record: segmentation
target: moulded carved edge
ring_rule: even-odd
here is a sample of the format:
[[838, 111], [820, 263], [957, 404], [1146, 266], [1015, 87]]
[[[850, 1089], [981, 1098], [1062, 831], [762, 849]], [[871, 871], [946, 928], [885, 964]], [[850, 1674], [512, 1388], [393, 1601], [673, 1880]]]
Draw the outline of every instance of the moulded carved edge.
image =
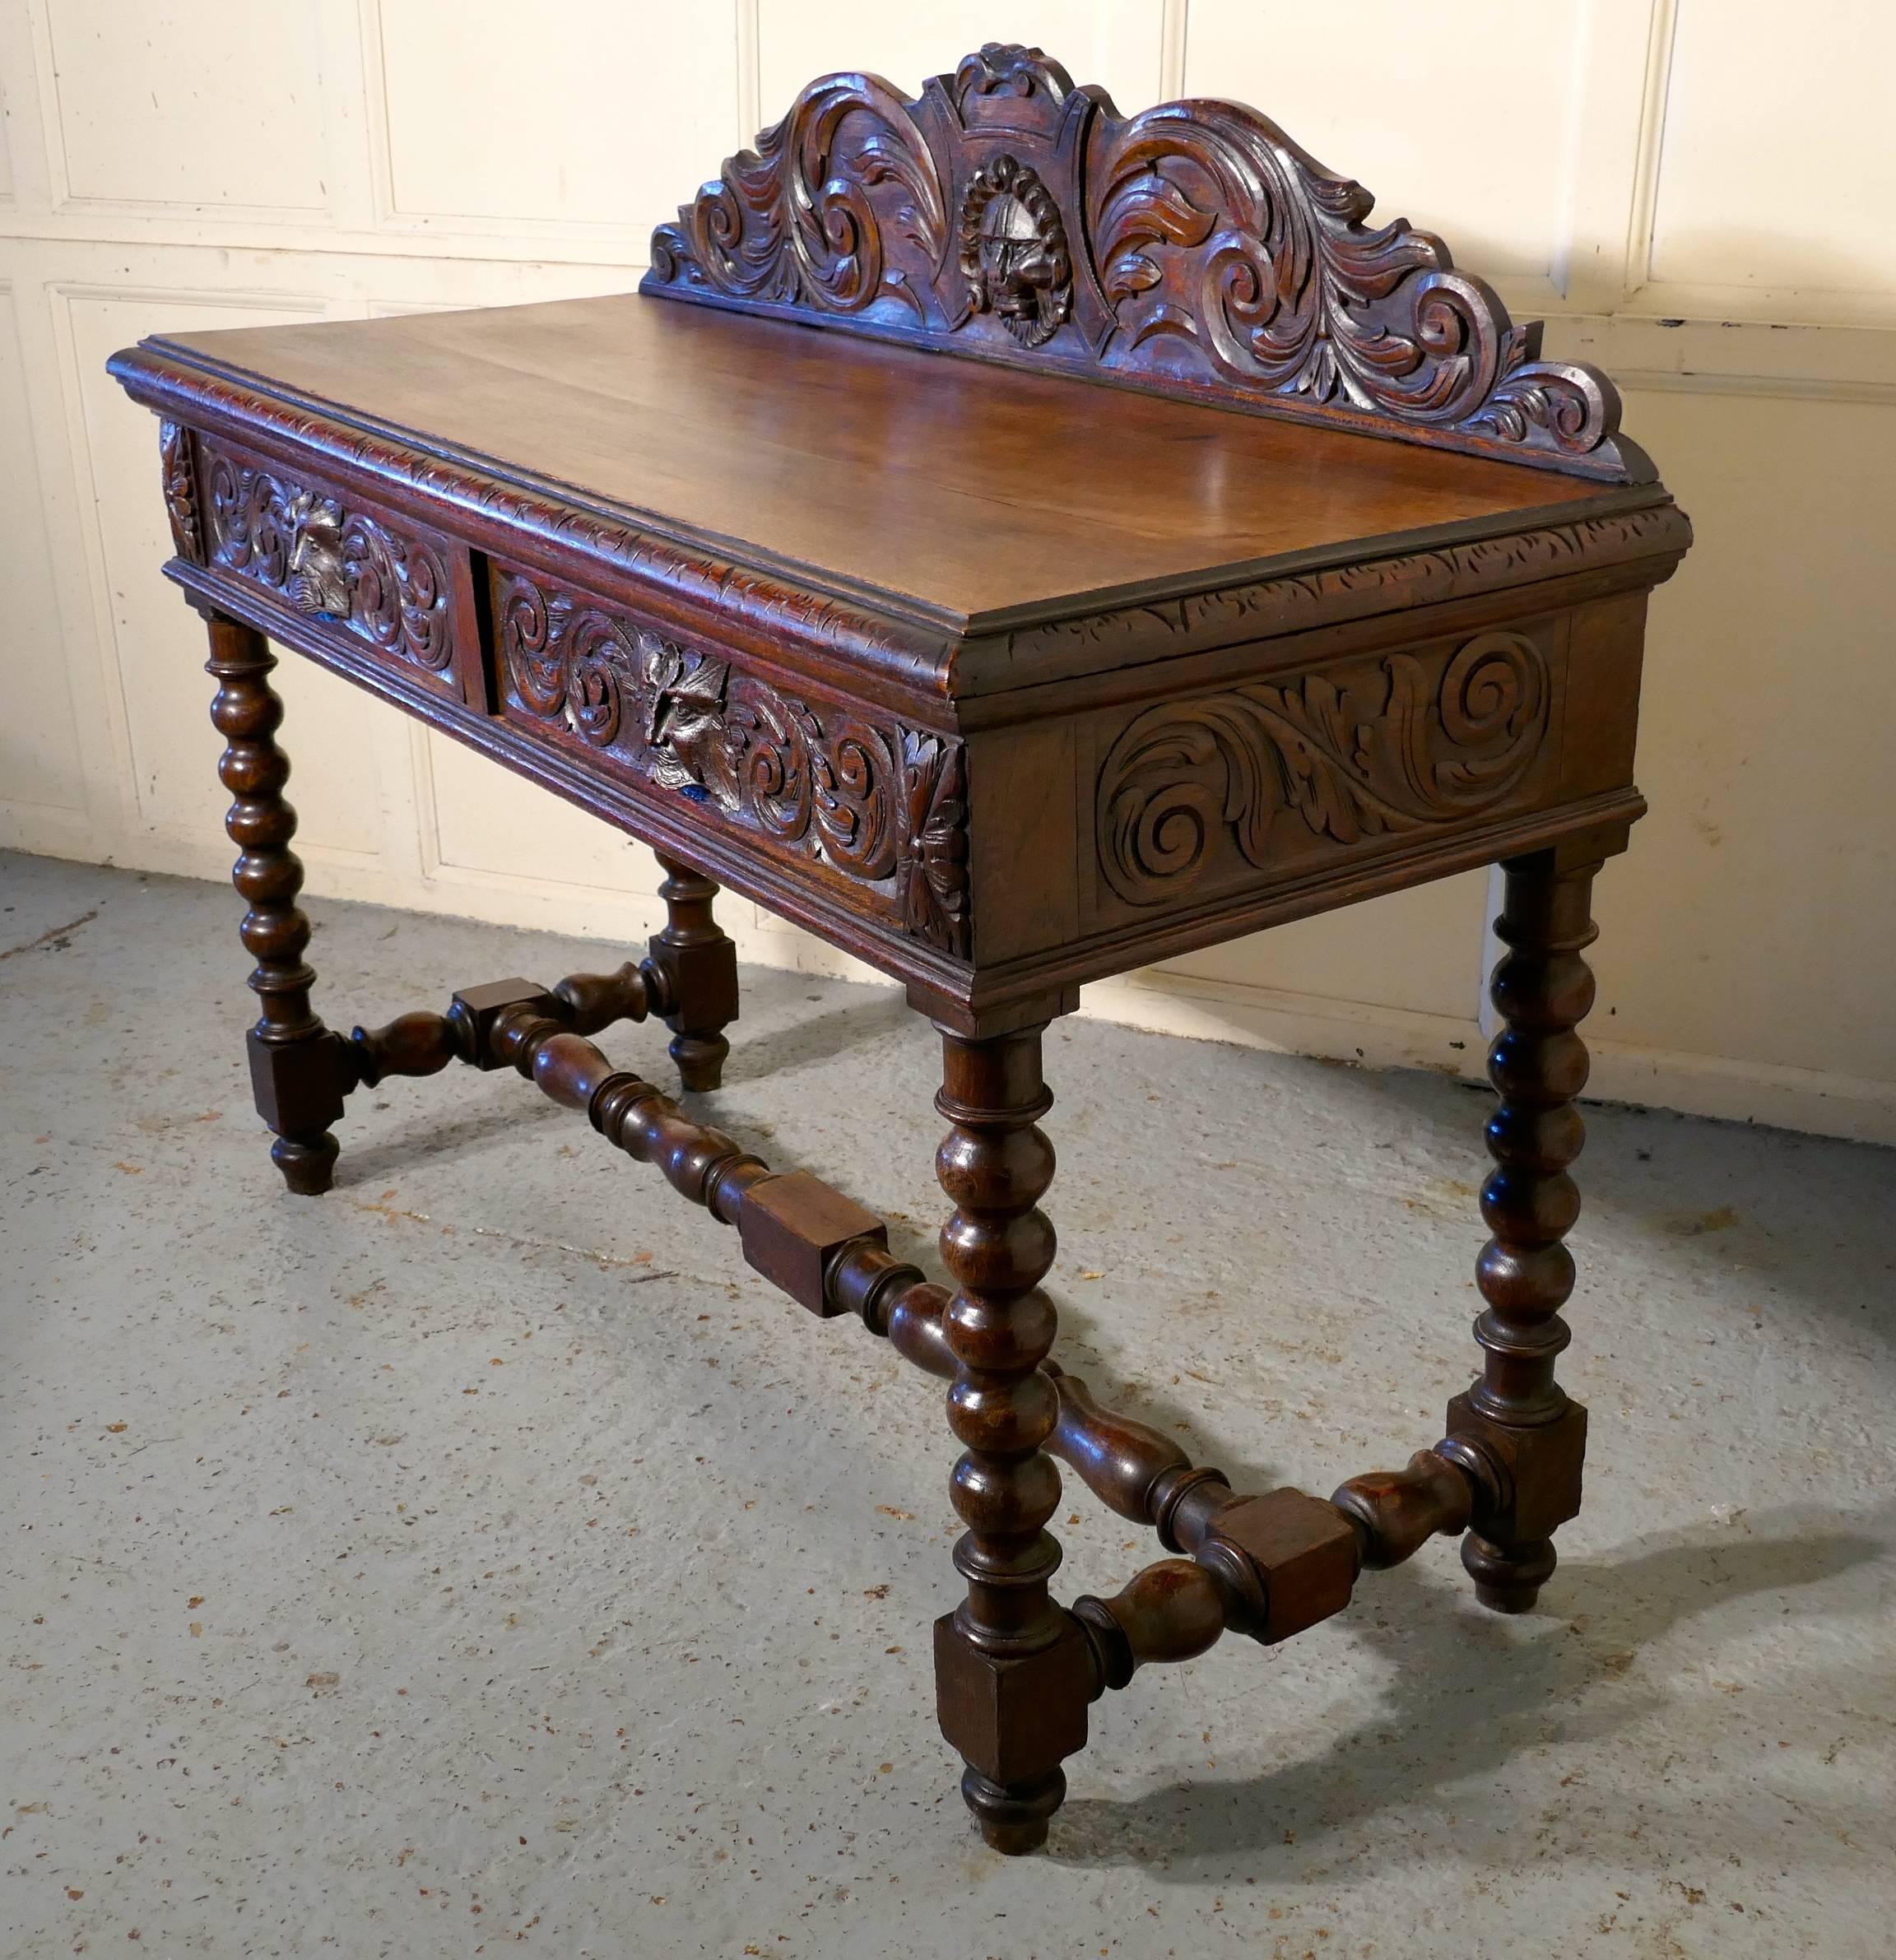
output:
[[362, 470], [448, 504], [472, 516], [603, 559], [662, 589], [719, 611], [738, 610], [764, 625], [859, 657], [867, 656], [906, 680], [932, 683], [945, 642], [939, 630], [908, 628], [821, 593], [804, 590], [709, 550], [660, 536], [650, 529], [564, 501], [555, 490], [496, 477], [474, 463], [439, 455], [392, 436], [360, 429], [196, 365], [159, 344], [147, 343], [114, 355], [108, 368], [134, 397], [168, 417], [202, 406], [212, 415], [306, 447], [332, 467]]
[[1692, 528], [1684, 513], [1671, 503], [1329, 569], [1247, 582], [1171, 600], [1112, 609], [1018, 630], [1007, 636], [1010, 657], [1025, 659], [1152, 641], [1159, 653], [1183, 652], [1443, 601], [1640, 558], [1681, 553], [1691, 544]]

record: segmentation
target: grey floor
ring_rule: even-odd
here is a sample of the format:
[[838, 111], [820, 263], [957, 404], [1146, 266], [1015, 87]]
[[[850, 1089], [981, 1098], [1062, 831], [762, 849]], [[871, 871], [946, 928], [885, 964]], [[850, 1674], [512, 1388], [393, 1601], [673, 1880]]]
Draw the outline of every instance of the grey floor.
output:
[[[1508, 1622], [1476, 1607], [1447, 1543], [1363, 1584], [1348, 1614], [1273, 1652], [1234, 1641], [1102, 1703], [1045, 1856], [1003, 1862], [973, 1838], [931, 1715], [927, 1625], [954, 1599], [941, 1395], [852, 1323], [816, 1323], [747, 1272], [729, 1236], [516, 1079], [463, 1072], [356, 1097], [332, 1195], [293, 1200], [267, 1164], [240, 1065], [249, 998], [223, 887], [0, 857], [6, 1716], [0, 1953], [280, 1955], [831, 1956], [1883, 1956], [1896, 1949], [1896, 1505], [1892, 1504], [1896, 1154], [1620, 1108], [1592, 1112], [1568, 1382], [1594, 1416], [1588, 1498], [1539, 1614]], [[1445, 1079], [1358, 1071], [1077, 1022], [1050, 1036], [1063, 1359], [1254, 1489], [1288, 1479], [1317, 1491], [1434, 1439], [1444, 1399], [1467, 1378], [1480, 1095]], [[922, 1247], [936, 1220], [932, 1040], [888, 992], [755, 972], [718, 1119], [776, 1161], [833, 1176]], [[324, 904], [313, 953], [332, 1019], [379, 1019], [476, 979], [597, 965], [600, 948], [356, 906]], [[1110, 1590], [1158, 1551], [1070, 1484], [1063, 1591]], [[603, 1045], [657, 1074], [662, 1033], [621, 1028]]]

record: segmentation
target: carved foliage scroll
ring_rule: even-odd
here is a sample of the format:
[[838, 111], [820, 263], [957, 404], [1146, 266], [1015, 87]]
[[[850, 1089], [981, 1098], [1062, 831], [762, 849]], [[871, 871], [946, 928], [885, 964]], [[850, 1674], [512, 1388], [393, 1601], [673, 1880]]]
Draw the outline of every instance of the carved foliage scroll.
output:
[[207, 498], [211, 561], [279, 593], [296, 611], [344, 625], [374, 647], [435, 674], [444, 673], [452, 665], [453, 646], [448, 570], [434, 545], [406, 536], [324, 493], [201, 443]]
[[191, 430], [168, 419], [160, 421], [160, 444], [163, 489], [174, 546], [178, 556], [195, 563], [202, 560], [202, 541], [198, 516], [197, 485]]
[[1065, 70], [1036, 49], [990, 44], [908, 101], [876, 77], [843, 73], [811, 83], [784, 117], [653, 237], [648, 292], [820, 319], [1020, 365], [1053, 365], [1099, 378], [1622, 481], [1647, 472], [1638, 450], [1615, 440], [1620, 403], [1610, 381], [1589, 366], [1539, 360], [1539, 324], [1517, 327], [1485, 283], [1457, 270], [1443, 242], [1400, 221], [1370, 229], [1371, 194], [1328, 171], [1265, 117], [1238, 105], [1205, 100], [1166, 104], [1123, 119], [1101, 89], [1076, 89]]
[[1150, 708], [1124, 729], [1105, 759], [1097, 792], [1096, 820], [1099, 865], [1110, 887], [1130, 904], [1145, 906], [1185, 895], [1218, 859], [1227, 839], [1252, 868], [1271, 869], [1278, 826], [1287, 821], [1340, 845], [1456, 823], [1498, 806], [1520, 783], [1539, 752], [1548, 726], [1550, 689], [1545, 656], [1527, 637], [1493, 631], [1434, 657], [1405, 653]]
[[958, 743], [791, 696], [714, 655], [688, 648], [625, 615], [512, 572], [498, 576], [495, 608], [500, 653], [513, 694], [528, 717], [560, 725], [588, 747], [620, 757], [649, 783], [704, 803], [797, 854], [819, 861], [862, 885], [882, 888], [908, 932], [958, 957], [967, 957], [969, 942], [962, 751]]

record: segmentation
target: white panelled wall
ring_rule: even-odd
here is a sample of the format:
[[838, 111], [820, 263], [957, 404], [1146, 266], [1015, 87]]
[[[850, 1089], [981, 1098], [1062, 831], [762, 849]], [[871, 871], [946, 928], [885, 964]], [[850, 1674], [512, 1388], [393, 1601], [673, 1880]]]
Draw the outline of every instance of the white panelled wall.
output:
[[[1896, 16], [1882, 0], [1810, 0], [1791, 34], [1773, 0], [1441, 0], [1424, 30], [1384, 0], [947, 0], [916, 8], [874, 0], [0, 0], [0, 845], [213, 876], [228, 868], [198, 622], [156, 573], [166, 551], [154, 424], [105, 377], [107, 354], [147, 332], [523, 301], [632, 286], [652, 228], [816, 73], [867, 66], [908, 91], [987, 39], [1034, 41], [1131, 109], [1183, 92], [1248, 100], [1398, 212], [1442, 232], [1522, 316], [1547, 316], [1550, 350], [1597, 359], [1622, 382], [1628, 422], [1698, 526], [1697, 550], [1654, 601], [1639, 773], [1653, 811], [1600, 882], [1596, 1089], [1612, 1096], [1896, 1142], [1896, 639], [1883, 585], [1896, 513], [1896, 267], [1882, 221], [1896, 202], [1884, 95], [1896, 63]], [[635, 941], [655, 923], [654, 870], [642, 848], [291, 658], [281, 674], [310, 890]], [[1088, 1010], [1151, 1025], [1373, 1061], [1477, 1069], [1489, 880], [1475, 875], [1285, 928], [1088, 991]], [[721, 909], [747, 958], [834, 968], [836, 955], [730, 897]]]

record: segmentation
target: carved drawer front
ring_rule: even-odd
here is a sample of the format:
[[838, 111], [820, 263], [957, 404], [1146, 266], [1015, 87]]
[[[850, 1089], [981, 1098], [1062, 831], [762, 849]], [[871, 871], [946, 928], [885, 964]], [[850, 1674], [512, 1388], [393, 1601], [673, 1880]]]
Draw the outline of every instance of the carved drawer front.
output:
[[813, 878], [850, 906], [959, 959], [969, 950], [964, 766], [961, 744], [839, 700], [789, 692], [736, 664], [728, 655], [529, 572], [494, 563], [490, 568], [500, 713], [508, 722], [581, 759], [589, 769], [652, 795], [688, 801], [699, 821]]
[[198, 460], [207, 566], [271, 594], [286, 611], [335, 629], [340, 652], [377, 657], [411, 680], [472, 706], [486, 707], [479, 640], [465, 552], [450, 541], [298, 471], [200, 435]]
[[1452, 839], [1558, 800], [1568, 623], [1560, 618], [1516, 629], [1463, 634], [1392, 653], [1358, 655], [1150, 707], [1099, 729], [1093, 811], [1098, 914], [1108, 920], [1136, 917], [1161, 906], [1192, 908], [1422, 843]]

